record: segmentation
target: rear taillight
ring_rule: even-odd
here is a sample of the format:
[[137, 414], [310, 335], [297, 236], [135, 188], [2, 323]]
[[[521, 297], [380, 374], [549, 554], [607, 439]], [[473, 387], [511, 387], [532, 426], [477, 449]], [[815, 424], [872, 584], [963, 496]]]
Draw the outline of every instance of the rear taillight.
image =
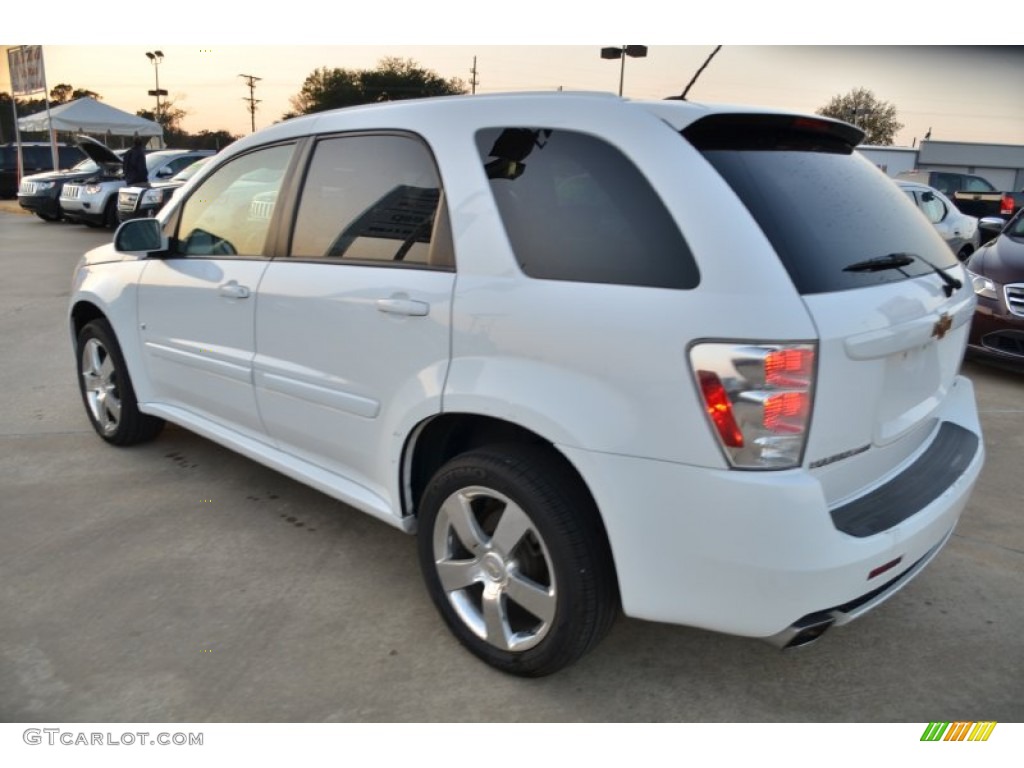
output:
[[1001, 209], [1000, 213], [1003, 215], [1012, 215], [1015, 203], [1014, 199], [1011, 195], [1003, 193], [1001, 201]]
[[748, 469], [784, 469], [799, 466], [802, 459], [812, 409], [815, 373], [816, 347], [812, 344], [780, 344], [720, 343], [699, 343], [690, 349], [690, 360], [710, 423], [725, 454], [733, 467]]

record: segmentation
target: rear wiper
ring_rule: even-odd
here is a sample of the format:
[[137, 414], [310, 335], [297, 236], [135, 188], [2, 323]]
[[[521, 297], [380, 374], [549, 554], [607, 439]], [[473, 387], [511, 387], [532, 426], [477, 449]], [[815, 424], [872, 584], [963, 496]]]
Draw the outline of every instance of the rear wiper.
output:
[[926, 265], [941, 278], [944, 283], [944, 292], [947, 297], [951, 297], [954, 291], [959, 290], [962, 286], [962, 282], [951, 276], [928, 260], [916, 254], [898, 252], [881, 257], [854, 263], [845, 267], [842, 271], [857, 272], [869, 272], [890, 269], [899, 269], [911, 265], [916, 259]]
[[897, 269], [911, 265], [915, 260], [911, 257], [902, 253], [894, 253], [883, 257], [875, 258], [862, 261], [851, 264], [843, 268], [843, 271], [852, 272], [869, 272], [880, 271], [890, 269]]

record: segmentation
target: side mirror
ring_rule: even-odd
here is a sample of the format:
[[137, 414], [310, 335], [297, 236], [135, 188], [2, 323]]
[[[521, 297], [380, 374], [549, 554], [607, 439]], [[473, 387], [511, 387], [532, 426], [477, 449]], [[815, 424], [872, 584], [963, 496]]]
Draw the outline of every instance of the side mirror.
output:
[[128, 220], [122, 223], [117, 230], [114, 236], [114, 247], [117, 252], [125, 253], [148, 254], [168, 250], [169, 238], [163, 233], [161, 224], [157, 219], [149, 218]]
[[156, 174], [157, 178], [167, 178], [173, 175], [172, 169], [166, 167], [158, 170]]
[[1005, 219], [998, 217], [984, 217], [979, 220], [979, 227], [983, 230], [989, 232], [998, 233], [1002, 230], [1006, 223]]

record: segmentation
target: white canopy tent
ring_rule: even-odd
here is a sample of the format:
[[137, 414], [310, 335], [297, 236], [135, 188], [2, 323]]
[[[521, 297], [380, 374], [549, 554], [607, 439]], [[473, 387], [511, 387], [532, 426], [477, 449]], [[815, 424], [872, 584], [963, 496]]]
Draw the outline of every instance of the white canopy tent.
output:
[[124, 136], [158, 136], [162, 145], [163, 129], [159, 124], [107, 105], [89, 97], [85, 97], [51, 108], [48, 115], [45, 111], [23, 117], [18, 119], [18, 129], [23, 132], [47, 132], [51, 130], [95, 134], [106, 134]]

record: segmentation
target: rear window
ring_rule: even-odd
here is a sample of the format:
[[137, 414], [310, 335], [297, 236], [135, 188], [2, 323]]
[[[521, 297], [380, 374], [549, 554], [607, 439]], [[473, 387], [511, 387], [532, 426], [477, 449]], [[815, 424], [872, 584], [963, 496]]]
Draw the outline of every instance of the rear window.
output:
[[644, 176], [619, 150], [599, 138], [578, 132], [546, 128], [511, 127], [481, 130], [475, 138], [495, 202], [517, 260], [525, 275], [543, 279], [681, 289], [693, 288], [699, 283], [699, 273], [688, 246], [663, 203]]
[[[709, 118], [684, 131], [684, 135], [696, 146], [738, 195], [775, 249], [800, 294], [813, 294], [865, 287], [930, 274], [932, 269], [919, 259], [907, 266], [879, 271], [843, 271], [850, 265], [899, 253], [918, 256], [945, 270], [957, 263], [951, 250], [893, 182], [852, 148], [856, 141], [845, 141], [841, 127], [820, 126], [822, 133], [783, 130], [774, 117], [765, 131], [745, 122], [743, 131], [733, 133], [710, 122], [720, 118]], [[760, 141], [751, 141], [753, 134], [764, 135]]]

